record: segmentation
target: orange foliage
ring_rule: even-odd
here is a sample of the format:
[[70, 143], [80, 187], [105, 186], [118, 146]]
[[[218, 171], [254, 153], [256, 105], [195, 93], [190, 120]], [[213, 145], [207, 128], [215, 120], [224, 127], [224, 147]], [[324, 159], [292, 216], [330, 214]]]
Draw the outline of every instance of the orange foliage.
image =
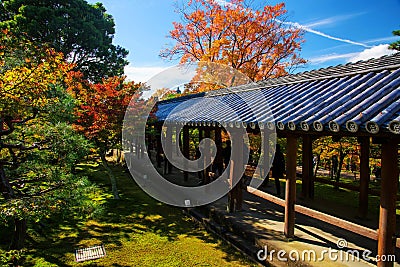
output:
[[266, 6], [258, 11], [245, 7], [244, 0], [235, 0], [222, 7], [216, 0], [190, 0], [187, 7], [178, 10], [183, 18], [183, 22], [173, 22], [174, 29], [170, 33], [170, 38], [176, 41], [176, 45], [161, 52], [161, 56], [172, 59], [178, 57], [181, 63], [187, 63], [199, 61], [215, 62], [228, 65], [244, 73], [253, 81], [285, 75], [288, 69], [306, 61], [298, 56], [303, 40], [303, 33], [300, 29], [290, 28], [282, 24], [282, 17], [286, 12], [283, 3], [272, 6]]
[[81, 132], [89, 139], [95, 142], [100, 149], [105, 150], [120, 142], [124, 115], [131, 99], [139, 89], [141, 85], [133, 82], [125, 82], [125, 77], [113, 77], [106, 79], [101, 83], [92, 84], [86, 81], [80, 81], [81, 73], [73, 73], [69, 80], [73, 86], [69, 89], [81, 102], [79, 109], [76, 111], [77, 121], [74, 127]]

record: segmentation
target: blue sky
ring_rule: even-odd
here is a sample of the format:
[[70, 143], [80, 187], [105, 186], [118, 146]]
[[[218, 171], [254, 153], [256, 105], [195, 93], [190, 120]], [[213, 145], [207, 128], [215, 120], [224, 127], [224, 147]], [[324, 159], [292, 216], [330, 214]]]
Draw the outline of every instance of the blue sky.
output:
[[[310, 62], [299, 71], [314, 69], [380, 56], [388, 53], [387, 44], [399, 39], [392, 36], [392, 31], [400, 28], [400, 0], [367, 0], [363, 1], [355, 0], [289, 0], [285, 2], [288, 13], [285, 21], [299, 27], [306, 29], [305, 42], [302, 47], [301, 56]], [[116, 24], [116, 32], [114, 43], [122, 46], [130, 51], [128, 58], [130, 65], [125, 69], [129, 79], [139, 82], [144, 82], [167, 67], [175, 65], [179, 62], [172, 62], [162, 59], [158, 56], [160, 51], [173, 41], [166, 37], [172, 28], [172, 21], [179, 21], [179, 15], [174, 12], [174, 0], [89, 0], [90, 3], [101, 1], [106, 8], [108, 13], [113, 16]], [[253, 0], [255, 5], [272, 5], [283, 1]]]

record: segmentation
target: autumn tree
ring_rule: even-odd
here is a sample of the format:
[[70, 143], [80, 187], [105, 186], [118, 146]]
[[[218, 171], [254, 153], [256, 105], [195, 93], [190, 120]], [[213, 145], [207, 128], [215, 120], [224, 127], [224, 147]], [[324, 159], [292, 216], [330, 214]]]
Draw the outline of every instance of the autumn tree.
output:
[[75, 69], [81, 71], [85, 77], [93, 81], [99, 81], [103, 78], [124, 74], [124, 66], [128, 64], [125, 58], [129, 52], [125, 49], [112, 43], [115, 32], [115, 25], [112, 16], [106, 13], [106, 9], [101, 3], [89, 4], [84, 0], [71, 0], [67, 1], [59, 0], [45, 0], [41, 1], [21, 0], [4, 0], [0, 2], [0, 28], [5, 28], [24, 33], [37, 42], [50, 44], [57, 52], [62, 52], [66, 61], [74, 63]]
[[[349, 137], [337, 138], [327, 136], [329, 137], [321, 137], [317, 139], [313, 142], [313, 154], [317, 156], [317, 160], [316, 165], [314, 171], [314, 176], [316, 176], [317, 170], [319, 165], [322, 160], [326, 161], [331, 162], [333, 155], [336, 155], [338, 158], [338, 168], [336, 174], [334, 178], [336, 182], [339, 182], [340, 180], [342, 168], [345, 158], [350, 154], [357, 153], [357, 147], [358, 143], [356, 137]], [[336, 183], [335, 187], [338, 188], [338, 186]]]
[[65, 115], [59, 116], [58, 112], [71, 113], [70, 96], [66, 96], [64, 87], [65, 83], [66, 73], [71, 69], [71, 65], [63, 61], [62, 55], [42, 44], [38, 45], [20, 35], [17, 37], [4, 29], [0, 34], [0, 187], [1, 192], [0, 201], [0, 218], [2, 223], [13, 223], [15, 229], [10, 248], [17, 249], [23, 247], [29, 220], [36, 222], [56, 211], [67, 210], [75, 204], [74, 200], [78, 201], [84, 188], [85, 181], [71, 172], [72, 165], [83, 156], [88, 145], [84, 138], [76, 134], [70, 125], [65, 122]]
[[[75, 126], [76, 129], [84, 134], [89, 140], [93, 142], [98, 150], [102, 163], [109, 175], [113, 194], [115, 199], [119, 198], [117, 186], [117, 182], [106, 160], [106, 153], [113, 148], [120, 147], [122, 136], [122, 128], [125, 112], [131, 99], [142, 85], [131, 82], [126, 82], [124, 77], [112, 77], [105, 79], [100, 83], [91, 83], [87, 81], [81, 81], [81, 87], [74, 87], [74, 95], [78, 98], [81, 103], [76, 112], [77, 120]], [[79, 76], [74, 78], [79, 80]], [[139, 104], [136, 108], [140, 108]]]
[[215, 62], [228, 65], [240, 71], [249, 77], [253, 81], [285, 75], [289, 69], [305, 62], [299, 55], [300, 46], [303, 41], [303, 32], [299, 29], [289, 27], [283, 23], [286, 12], [283, 3], [272, 6], [267, 6], [256, 10], [246, 7], [244, 0], [235, 0], [225, 5], [221, 5], [219, 0], [191, 0], [185, 5], [178, 6], [177, 10], [183, 21], [173, 23], [174, 29], [170, 31], [169, 37], [175, 41], [174, 45], [162, 51], [159, 56], [170, 59], [180, 59], [180, 63], [191, 63], [199, 61]]

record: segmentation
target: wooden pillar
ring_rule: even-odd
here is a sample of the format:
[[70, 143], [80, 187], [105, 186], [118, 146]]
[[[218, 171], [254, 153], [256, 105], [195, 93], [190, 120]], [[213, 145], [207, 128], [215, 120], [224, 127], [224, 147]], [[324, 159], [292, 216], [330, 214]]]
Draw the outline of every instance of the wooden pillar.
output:
[[165, 140], [168, 145], [166, 146], [170, 148], [165, 151], [164, 152], [166, 156], [165, 155], [164, 168], [164, 173], [167, 174], [167, 173], [170, 174], [171, 173], [172, 165], [168, 159], [167, 156], [170, 158], [172, 157], [172, 126], [170, 125], [168, 125], [166, 129], [166, 138]]
[[368, 193], [370, 177], [369, 158], [370, 142], [369, 137], [360, 137], [359, 140], [361, 148], [360, 154], [360, 176], [359, 199], [359, 217], [366, 218], [368, 214]]
[[[382, 169], [381, 174], [381, 186], [380, 209], [378, 236], [378, 258], [386, 257], [389, 255], [393, 255], [395, 250], [395, 241], [396, 219], [396, 199], [399, 171], [397, 163], [398, 155], [398, 144], [392, 140], [389, 140], [382, 144], [382, 160], [381, 165]], [[393, 266], [395, 262], [383, 261], [378, 261], [377, 267], [382, 267]]]
[[[209, 167], [205, 167], [205, 164], [203, 164], [203, 171], [204, 183], [206, 184], [210, 183], [210, 179], [209, 174], [210, 169]], [[208, 141], [206, 141], [205, 146], [204, 153], [205, 151], [204, 163], [209, 162], [210, 160], [210, 152], [209, 150], [210, 146], [210, 142]], [[204, 131], [204, 138], [210, 138], [210, 129], [208, 126]]]
[[263, 156], [262, 161], [262, 173], [260, 173], [260, 176], [265, 178], [263, 182], [263, 184], [267, 185], [269, 182], [269, 172], [269, 168], [267, 167], [271, 167], [270, 160], [269, 137], [270, 138], [269, 134], [267, 129], [265, 129], [260, 131], [262, 136], [261, 135], [262, 145], [262, 150], [261, 152]]
[[313, 165], [312, 144], [312, 140], [311, 136], [305, 134], [302, 138], [302, 193], [302, 197], [307, 198], [313, 198], [314, 196], [314, 192]]
[[162, 128], [160, 125], [157, 125], [156, 128], [156, 155], [157, 167], [160, 168], [161, 168], [161, 164], [162, 158], [161, 153], [162, 155], [162, 144], [161, 140]]
[[215, 170], [218, 172], [218, 175], [221, 175], [223, 170], [223, 164], [222, 145], [221, 127], [216, 127], [214, 131], [215, 141], [217, 149], [215, 158], [214, 162], [216, 166]]
[[180, 150], [181, 144], [181, 137], [180, 133], [179, 128], [177, 125], [175, 128], [175, 134], [176, 150], [176, 155], [179, 156], [179, 152], [182, 150]]
[[294, 208], [296, 196], [296, 174], [297, 142], [297, 137], [293, 136], [289, 136], [287, 139], [287, 147], [286, 152], [287, 150], [286, 178], [285, 211], [284, 220], [285, 218], [284, 225], [284, 233], [286, 237], [290, 238], [294, 237], [295, 215], [295, 208]]
[[[182, 130], [183, 132], [183, 139], [182, 143], [183, 147], [183, 154], [188, 160], [189, 158], [189, 128], [186, 126], [184, 126]], [[184, 181], [188, 181], [188, 172], [186, 171], [184, 171]]]
[[[243, 197], [242, 195], [241, 176], [239, 177], [240, 172], [244, 163], [243, 162], [243, 138], [242, 134], [234, 131], [232, 134], [232, 138], [233, 140], [232, 145], [235, 149], [234, 155], [231, 155], [230, 163], [229, 182], [232, 188], [228, 194], [228, 212], [233, 212], [242, 210], [242, 205]], [[234, 187], [233, 185], [235, 180], [239, 180]]]

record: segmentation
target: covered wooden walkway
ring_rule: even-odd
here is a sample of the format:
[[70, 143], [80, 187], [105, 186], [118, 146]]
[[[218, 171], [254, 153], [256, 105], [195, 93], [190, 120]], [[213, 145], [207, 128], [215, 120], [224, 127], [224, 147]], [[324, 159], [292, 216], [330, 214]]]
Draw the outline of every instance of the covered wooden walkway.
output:
[[[156, 139], [158, 160], [162, 153], [160, 133], [166, 135], [166, 140], [172, 140], [172, 136], [182, 136], [181, 147], [184, 155], [189, 159], [189, 129], [199, 129], [199, 139], [212, 136], [216, 142], [218, 152], [222, 149], [220, 145], [221, 131], [237, 128], [243, 128], [248, 132], [261, 135], [267, 140], [269, 135], [276, 134], [278, 138], [286, 138], [286, 191], [284, 201], [250, 186], [246, 190], [285, 208], [283, 233], [288, 238], [294, 237], [295, 221], [296, 212], [324, 221], [377, 241], [378, 256], [393, 255], [396, 245], [400, 247], [396, 233], [396, 205], [399, 175], [398, 158], [398, 148], [400, 133], [400, 53], [377, 59], [311, 71], [263, 81], [252, 84], [187, 96], [158, 102], [156, 114], [158, 121], [154, 126], [159, 134]], [[314, 185], [312, 153], [312, 141], [322, 136], [331, 136], [337, 140], [344, 137], [357, 137], [360, 147], [360, 172], [359, 217], [366, 217], [368, 210], [368, 193], [370, 177], [369, 159], [371, 143], [381, 143], [381, 187], [379, 229], [369, 229], [344, 220], [324, 214], [296, 204], [296, 175], [298, 142], [302, 141], [302, 196], [313, 199]], [[231, 191], [228, 205], [231, 211], [241, 210], [242, 192], [236, 185]], [[260, 149], [263, 155], [261, 165], [267, 166], [272, 162], [273, 154], [265, 141]], [[230, 180], [234, 177], [242, 160], [235, 163], [231, 161]], [[393, 266], [393, 262], [378, 261], [378, 266]], [[184, 125], [182, 132], [175, 135], [176, 125]], [[221, 162], [217, 151], [216, 163]], [[204, 176], [208, 177], [209, 170], [205, 169]], [[218, 103], [223, 103], [228, 108], [222, 108]], [[185, 181], [189, 177], [185, 171]], [[236, 138], [244, 140], [243, 135]], [[243, 153], [239, 148], [238, 153]]]

